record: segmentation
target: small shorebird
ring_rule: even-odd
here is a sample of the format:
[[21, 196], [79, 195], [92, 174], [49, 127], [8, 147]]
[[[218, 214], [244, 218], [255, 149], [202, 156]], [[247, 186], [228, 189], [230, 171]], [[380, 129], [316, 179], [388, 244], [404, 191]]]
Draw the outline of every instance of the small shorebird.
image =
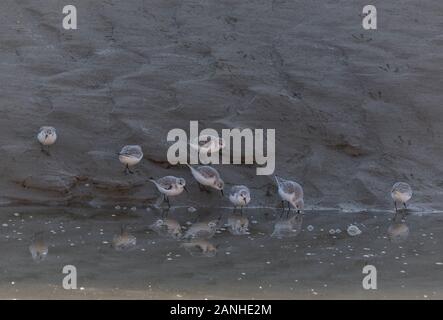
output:
[[170, 208], [170, 204], [169, 197], [172, 196], [176, 196], [180, 194], [185, 190], [187, 192], [185, 179], [172, 176], [166, 176], [155, 180], [154, 178], [150, 178], [148, 181], [154, 183], [157, 188], [163, 196], [168, 205], [168, 208]]
[[133, 174], [129, 167], [131, 166], [135, 166], [137, 164], [142, 160], [143, 156], [142, 148], [138, 145], [125, 145], [118, 154], [120, 162], [125, 165], [125, 172], [126, 174], [130, 173]]
[[220, 220], [211, 220], [213, 221], [205, 222], [201, 222], [195, 223], [189, 227], [184, 236], [185, 239], [189, 239], [189, 238], [193, 239], [198, 238], [208, 239], [214, 236], [215, 233], [219, 224]]
[[29, 247], [29, 250], [31, 254], [34, 261], [39, 262], [45, 260], [48, 254], [49, 249], [47, 244], [43, 236], [43, 232], [38, 232], [40, 233], [35, 233], [32, 239], [32, 241]]
[[210, 166], [200, 166], [195, 168], [187, 164], [190, 169], [193, 176], [197, 181], [201, 190], [203, 190], [202, 186], [209, 187], [213, 188], [220, 191], [222, 195], [224, 195], [223, 190], [224, 186], [224, 182], [221, 178], [217, 170]]
[[[37, 138], [41, 145], [41, 151], [46, 154], [49, 155], [49, 146], [53, 145], [56, 142], [57, 138], [57, 133], [55, 128], [53, 127], [48, 126], [44, 126], [39, 129], [38, 135], [37, 133]], [[47, 150], [44, 149], [45, 145], [47, 148]]]
[[112, 245], [114, 249], [118, 251], [126, 250], [130, 249], [136, 245], [136, 237], [129, 233], [126, 227], [125, 226], [121, 226], [120, 234], [114, 236]]
[[393, 186], [391, 190], [391, 196], [394, 201], [395, 210], [397, 213], [397, 202], [401, 203], [403, 204], [405, 209], [407, 209], [406, 202], [410, 200], [412, 196], [412, 190], [409, 184], [402, 182], [398, 182], [393, 185]]
[[248, 205], [251, 199], [250, 192], [249, 188], [243, 185], [237, 185], [232, 187], [230, 191], [229, 198], [230, 202], [234, 205], [234, 212], [239, 205], [240, 209], [241, 215], [242, 213], [243, 207]]
[[[299, 214], [304, 208], [304, 203], [303, 196], [304, 198], [303, 189], [300, 184], [296, 182], [288, 180], [275, 176], [276, 181], [278, 186], [278, 192], [282, 200], [283, 209], [285, 209], [284, 203], [286, 201], [294, 207]], [[290, 206], [288, 204], [288, 210], [289, 208], [288, 215], [290, 210]]]
[[189, 143], [192, 148], [201, 152], [205, 154], [210, 154], [215, 153], [219, 151], [224, 148], [226, 144], [225, 143], [224, 139], [220, 138], [216, 136], [208, 135], [201, 135]]

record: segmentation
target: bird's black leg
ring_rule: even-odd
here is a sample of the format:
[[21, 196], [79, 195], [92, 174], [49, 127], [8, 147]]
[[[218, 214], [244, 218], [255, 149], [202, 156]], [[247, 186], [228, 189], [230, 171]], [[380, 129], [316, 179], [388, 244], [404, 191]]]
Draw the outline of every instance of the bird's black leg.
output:
[[170, 208], [170, 204], [169, 199], [164, 193], [163, 196], [163, 202], [166, 202], [168, 205], [168, 210]]
[[395, 199], [394, 202], [395, 210], [397, 213], [397, 207]]
[[281, 219], [285, 211], [285, 202], [286, 201], [282, 200], [282, 210], [280, 215], [280, 219]]
[[403, 205], [404, 205], [404, 209], [407, 210], [407, 206], [405, 202]]

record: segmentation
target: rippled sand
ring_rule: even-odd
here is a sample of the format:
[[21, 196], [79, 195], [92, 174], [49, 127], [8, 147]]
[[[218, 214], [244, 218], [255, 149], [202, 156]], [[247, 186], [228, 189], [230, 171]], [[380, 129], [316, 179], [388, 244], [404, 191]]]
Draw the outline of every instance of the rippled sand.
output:
[[[0, 299], [25, 298], [82, 298], [201, 299], [237, 298], [248, 299], [304, 299], [343, 298], [370, 299], [403, 298], [421, 299], [443, 298], [441, 283], [443, 279], [443, 214], [425, 214], [415, 213], [397, 217], [397, 223], [392, 223], [392, 212], [368, 213], [353, 213], [309, 211], [296, 223], [296, 236], [272, 237], [276, 223], [282, 224], [279, 210], [263, 209], [247, 209], [243, 215], [249, 219], [248, 233], [233, 235], [225, 224], [232, 215], [230, 209], [197, 209], [194, 213], [184, 209], [172, 210], [167, 217], [188, 228], [192, 222], [217, 219], [222, 214], [220, 228], [214, 236], [206, 241], [218, 247], [216, 256], [193, 255], [183, 246], [184, 242], [152, 231], [149, 226], [163, 215], [160, 211], [131, 208], [100, 210], [65, 208], [0, 208]], [[28, 248], [34, 233], [43, 231], [50, 248], [46, 260], [37, 263], [33, 261]], [[137, 239], [135, 248], [118, 251], [111, 246], [114, 236], [119, 234], [122, 224]], [[362, 288], [362, 268], [367, 264], [375, 265], [378, 271], [378, 290], [368, 291]], [[78, 290], [67, 291], [62, 288], [62, 267], [67, 264], [76, 266], [78, 274]], [[358, 226], [362, 233], [352, 238], [345, 230], [351, 224]]]

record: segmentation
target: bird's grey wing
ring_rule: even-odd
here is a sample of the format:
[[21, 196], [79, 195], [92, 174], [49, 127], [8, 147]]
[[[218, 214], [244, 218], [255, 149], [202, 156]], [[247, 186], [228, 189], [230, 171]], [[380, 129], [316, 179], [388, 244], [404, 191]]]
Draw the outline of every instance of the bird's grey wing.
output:
[[290, 194], [295, 193], [295, 185], [293, 183], [286, 181], [281, 184], [281, 186], [282, 188], [285, 193]]
[[242, 189], [241, 188], [240, 186], [233, 186], [230, 191], [230, 195], [234, 195], [235, 194]]
[[132, 148], [126, 147], [122, 148], [122, 149], [119, 154], [121, 155], [128, 156], [129, 156], [133, 155], [133, 153], [131, 149]]
[[141, 148], [138, 146], [124, 146], [120, 153], [122, 155], [134, 156], [139, 157], [143, 154], [142, 153]]
[[209, 178], [218, 177], [218, 174], [216, 170], [208, 166], [202, 166], [198, 168], [198, 169], [201, 175], [202, 174], [205, 178]]
[[167, 190], [168, 190], [172, 189], [173, 186], [176, 182], [176, 178], [171, 176], [167, 176], [162, 178], [161, 178], [156, 181], [159, 186]]

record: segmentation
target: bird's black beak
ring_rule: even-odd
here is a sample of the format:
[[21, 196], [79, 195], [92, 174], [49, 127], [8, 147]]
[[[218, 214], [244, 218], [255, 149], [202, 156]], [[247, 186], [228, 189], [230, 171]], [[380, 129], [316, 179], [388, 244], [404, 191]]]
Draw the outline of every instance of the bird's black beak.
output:
[[188, 188], [187, 190], [186, 186], [183, 187], [186, 192], [189, 193]]
[[221, 195], [224, 196], [224, 192], [222, 188], [220, 191], [221, 191]]

